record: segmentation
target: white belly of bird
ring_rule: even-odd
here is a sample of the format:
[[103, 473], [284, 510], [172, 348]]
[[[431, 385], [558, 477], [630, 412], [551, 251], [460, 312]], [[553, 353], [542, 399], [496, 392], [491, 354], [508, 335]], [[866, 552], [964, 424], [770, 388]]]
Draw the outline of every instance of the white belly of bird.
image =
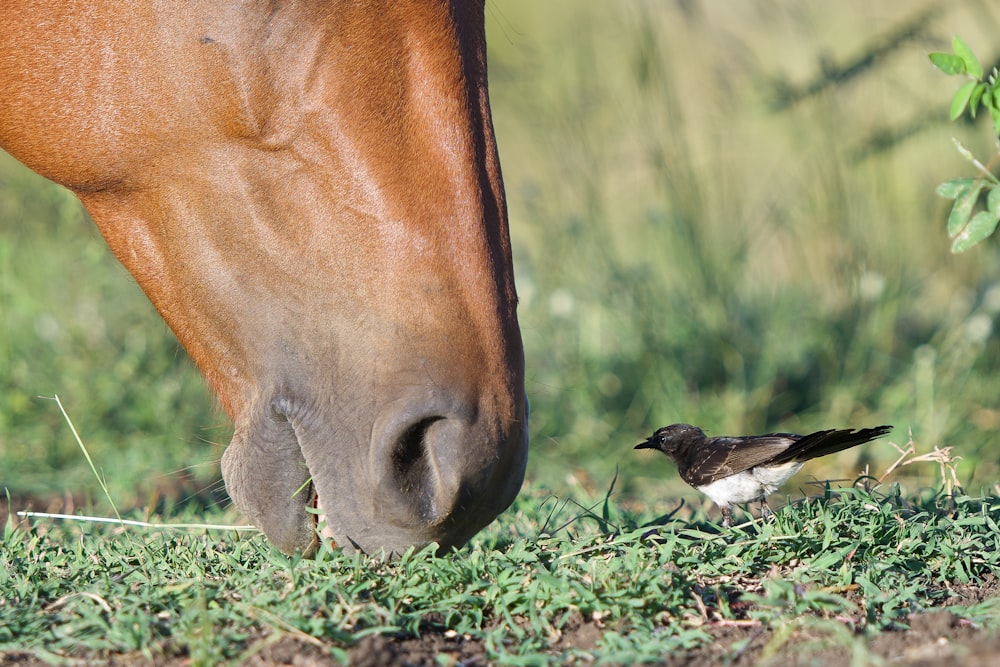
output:
[[697, 488], [718, 505], [727, 506], [760, 500], [777, 490], [782, 484], [801, 469], [803, 463], [794, 461], [773, 467], [759, 467], [727, 477]]

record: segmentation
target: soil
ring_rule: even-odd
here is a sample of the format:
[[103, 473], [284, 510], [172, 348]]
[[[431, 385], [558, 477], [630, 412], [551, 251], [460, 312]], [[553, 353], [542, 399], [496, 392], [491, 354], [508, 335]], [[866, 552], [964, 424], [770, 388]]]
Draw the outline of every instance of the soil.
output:
[[[703, 667], [764, 665], [838, 667], [852, 663], [852, 646], [823, 647], [821, 638], [806, 630], [784, 633], [749, 622], [728, 621], [709, 625], [706, 629], [715, 640], [685, 654], [663, 655], [663, 664], [679, 667]], [[1000, 664], [1000, 636], [980, 629], [946, 611], [935, 611], [911, 616], [908, 620], [909, 628], [879, 634], [870, 641], [868, 649], [887, 664], [913, 667], [993, 667]], [[375, 667], [457, 665], [472, 667], [489, 665], [482, 641], [445, 632], [430, 631], [417, 638], [399, 638], [382, 635], [368, 635], [348, 651], [349, 664], [358, 667]], [[341, 664], [332, 657], [328, 648], [315, 638], [272, 635], [258, 638], [241, 664], [250, 667], [327, 667]], [[114, 667], [189, 667], [190, 659], [160, 657], [151, 662], [140, 654], [85, 656], [84, 662], [97, 662]], [[556, 651], [574, 648], [584, 651], [594, 647], [602, 631], [590, 621], [570, 625], [554, 647]], [[0, 653], [0, 666], [39, 667], [46, 664], [27, 654]], [[578, 659], [577, 664], [588, 664], [587, 659]]]

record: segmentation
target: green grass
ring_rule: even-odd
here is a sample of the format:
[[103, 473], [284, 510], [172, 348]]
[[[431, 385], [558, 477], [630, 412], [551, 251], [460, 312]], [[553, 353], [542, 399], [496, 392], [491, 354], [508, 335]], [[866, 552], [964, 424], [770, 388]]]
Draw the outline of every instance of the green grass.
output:
[[[619, 664], [658, 660], [710, 642], [710, 624], [749, 620], [787, 634], [789, 625], [836, 633], [863, 646], [877, 632], [905, 628], [911, 613], [942, 607], [982, 628], [1000, 628], [1000, 606], [970, 603], [952, 589], [1000, 574], [1000, 499], [939, 496], [903, 497], [895, 484], [868, 490], [850, 487], [780, 509], [772, 522], [746, 522], [726, 532], [699, 512], [658, 518], [597, 498], [586, 504], [534, 488], [523, 494], [506, 516], [457, 555], [435, 556], [430, 548], [389, 563], [323, 549], [313, 562], [284, 557], [257, 535], [125, 530], [113, 525], [65, 524], [41, 520], [5, 533], [0, 566], [0, 652], [16, 650], [47, 660], [118, 655], [189, 657], [196, 666], [242, 659], [283, 636], [312, 638], [337, 659], [372, 632], [397, 637], [437, 635], [478, 642], [490, 664], [540, 664], [586, 657]], [[600, 637], [593, 647], [565, 647], [559, 641], [564, 632], [585, 623], [599, 627]]]

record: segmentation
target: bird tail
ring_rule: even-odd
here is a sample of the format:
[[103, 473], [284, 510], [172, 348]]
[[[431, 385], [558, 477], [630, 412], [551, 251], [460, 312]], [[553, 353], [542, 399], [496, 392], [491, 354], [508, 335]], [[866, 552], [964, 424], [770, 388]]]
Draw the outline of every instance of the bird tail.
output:
[[795, 442], [781, 454], [773, 459], [773, 463], [780, 463], [792, 461], [806, 461], [851, 448], [883, 436], [890, 432], [893, 427], [888, 425], [856, 430], [852, 429], [827, 430], [817, 432], [804, 436]]

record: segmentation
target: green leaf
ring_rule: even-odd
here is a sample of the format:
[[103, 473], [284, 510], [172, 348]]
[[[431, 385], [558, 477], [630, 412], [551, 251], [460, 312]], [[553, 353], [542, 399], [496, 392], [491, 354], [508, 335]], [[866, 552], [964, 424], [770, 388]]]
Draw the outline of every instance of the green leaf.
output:
[[984, 181], [978, 180], [957, 198], [948, 217], [947, 226], [947, 232], [950, 237], [955, 237], [966, 225], [968, 221], [980, 193], [985, 186]]
[[994, 185], [989, 190], [987, 196], [987, 210], [991, 213], [1000, 218], [1000, 186]]
[[948, 199], [955, 199], [959, 197], [970, 187], [975, 183], [976, 179], [970, 178], [957, 178], [940, 184], [936, 191], [939, 196]]
[[981, 79], [983, 75], [983, 70], [980, 63], [968, 45], [960, 38], [960, 37], [956, 36], [953, 39], [953, 52], [963, 61], [965, 72], [977, 79]]
[[973, 91], [977, 84], [975, 81], [969, 81], [960, 87], [955, 93], [952, 100], [950, 114], [950, 119], [955, 120], [961, 116], [968, 103]]
[[955, 55], [946, 53], [937, 52], [929, 54], [930, 61], [941, 71], [948, 75], [961, 74], [965, 74], [965, 63], [961, 58]]
[[1000, 136], [1000, 111], [995, 106], [991, 106], [990, 111], [993, 122], [995, 133]]
[[969, 102], [969, 109], [971, 117], [975, 119], [979, 104], [980, 101], [984, 93], [987, 89], [987, 84], [983, 83], [977, 83], [973, 90]]
[[954, 240], [951, 250], [954, 254], [963, 253], [989, 236], [995, 231], [1000, 221], [999, 217], [988, 211], [981, 211], [970, 219], [968, 226]]

